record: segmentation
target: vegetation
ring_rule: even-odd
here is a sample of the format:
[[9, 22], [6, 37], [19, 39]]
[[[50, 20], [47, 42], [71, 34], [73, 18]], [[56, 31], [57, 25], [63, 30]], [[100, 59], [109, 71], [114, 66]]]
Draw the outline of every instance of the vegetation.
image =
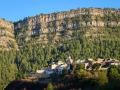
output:
[[[45, 84], [39, 83], [39, 80], [35, 82], [20, 81], [18, 82], [17, 80], [8, 85], [8, 87], [4, 90], [18, 90], [21, 86], [21, 90], [23, 89], [27, 90], [39, 90], [37, 89], [46, 90], [68, 90], [72, 89], [77, 90], [119, 90], [120, 86], [120, 79], [119, 81], [120, 76], [119, 75], [120, 73], [117, 73], [117, 76], [116, 73], [114, 73], [113, 68], [115, 71], [116, 72], [116, 70], [119, 70], [119, 68], [115, 66], [111, 66], [107, 71], [103, 70], [104, 71], [87, 71], [82, 69], [82, 71], [77, 71], [77, 73], [69, 74], [64, 75], [64, 78], [63, 76], [51, 77], [52, 80], [49, 82]], [[118, 77], [114, 78], [114, 76], [116, 76]], [[77, 69], [79, 68], [74, 68]], [[13, 86], [14, 84], [14, 88]], [[29, 86], [29, 89], [28, 88]]]
[[49, 83], [47, 87], [47, 90], [54, 90], [52, 83]]
[[17, 75], [18, 70], [17, 69], [15, 62], [14, 64], [15, 55], [16, 57], [15, 51], [8, 51], [10, 52], [6, 51], [0, 51], [0, 89], [3, 90], [4, 90], [4, 89], [6, 86], [10, 81], [15, 79]]
[[[91, 16], [88, 9], [86, 12], [88, 12], [84, 15], [77, 16], [70, 19], [66, 18], [62, 24], [61, 23], [62, 27], [66, 30], [63, 32], [61, 32], [63, 36], [62, 37], [58, 43], [51, 43], [54, 39], [55, 38], [51, 36], [55, 30], [56, 33], [56, 22], [53, 22], [49, 23], [50, 30], [50, 34], [47, 34], [51, 37], [49, 38], [50, 43], [46, 44], [40, 43], [38, 42], [39, 35], [32, 37], [34, 36], [28, 37], [27, 34], [27, 27], [21, 30], [18, 30], [15, 34], [16, 41], [17, 41], [19, 46], [19, 50], [0, 51], [0, 90], [4, 90], [6, 86], [11, 81], [15, 79], [19, 79], [27, 77], [29, 74], [39, 69], [48, 65], [47, 62], [51, 60], [52, 61], [56, 61], [61, 60], [65, 61], [69, 54], [74, 60], [91, 58], [95, 59], [100, 58], [108, 59], [106, 58], [112, 58], [120, 60], [120, 26], [111, 26], [110, 22], [114, 21], [118, 22], [120, 16], [115, 14], [106, 14], [104, 11], [104, 17], [97, 16], [96, 18], [96, 22], [98, 22], [98, 20], [104, 20], [106, 26], [102, 27], [97, 27], [97, 29], [94, 29], [93, 26], [90, 26], [87, 24], [91, 22]], [[77, 89], [80, 88], [83, 90], [86, 90], [86, 85], [88, 89], [89, 87], [90, 89], [88, 90], [97, 90], [95, 89], [102, 90], [119, 90], [120, 86], [120, 70], [118, 67], [114, 67], [114, 66], [108, 69], [108, 71], [97, 71], [98, 66], [100, 65], [95, 65], [93, 68], [96, 70], [93, 72], [89, 72], [83, 69], [83, 66], [78, 65], [72, 77], [69, 79], [64, 75], [66, 77], [60, 77], [62, 84], [61, 82], [60, 87], [64, 90], [70, 89], [69, 86], [73, 88], [76, 87]], [[69, 31], [66, 24], [70, 22], [72, 22], [73, 26], [72, 31], [73, 29], [72, 38], [69, 40], [65, 40], [65, 36], [68, 31], [69, 33]], [[53, 90], [53, 88], [52, 83], [48, 84], [47, 90]], [[86, 25], [87, 26], [82, 26], [81, 21], [85, 21]], [[23, 32], [21, 33], [23, 33], [22, 37], [19, 36], [19, 33]], [[52, 82], [55, 83], [57, 87], [58, 85], [59, 87], [58, 82]], [[27, 42], [26, 38], [30, 38], [29, 42], [28, 40]], [[64, 71], [64, 74], [66, 74], [66, 71]], [[98, 76], [95, 75], [97, 74]]]

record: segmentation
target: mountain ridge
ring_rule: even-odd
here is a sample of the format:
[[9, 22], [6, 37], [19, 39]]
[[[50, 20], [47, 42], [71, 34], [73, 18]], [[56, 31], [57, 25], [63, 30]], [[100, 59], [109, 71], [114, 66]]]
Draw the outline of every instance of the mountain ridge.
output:
[[[73, 9], [68, 11], [64, 11], [47, 14], [40, 14], [35, 16], [29, 17], [19, 21], [12, 23], [13, 25], [14, 26], [10, 29], [13, 31], [12, 34], [15, 37], [14, 40], [17, 40], [18, 46], [16, 45], [17, 48], [20, 44], [21, 47], [23, 45], [21, 44], [23, 41], [27, 42], [31, 40], [33, 37], [37, 37], [36, 41], [42, 43], [47, 43], [50, 41], [56, 43], [57, 43], [63, 40], [63, 39], [68, 40], [72, 39], [74, 36], [74, 31], [77, 30], [81, 32], [80, 30], [83, 28], [89, 27], [88, 31], [86, 33], [85, 31], [85, 36], [95, 36], [97, 35], [92, 33], [98, 33], [97, 30], [98, 28], [102, 30], [105, 28], [103, 27], [113, 27], [120, 26], [120, 10], [118, 9], [108, 8], [104, 9], [98, 8], [82, 8], [80, 9]], [[18, 43], [18, 41], [22, 41], [21, 43]], [[89, 32], [91, 30], [94, 32]], [[7, 27], [7, 23], [6, 26], [4, 27]]]

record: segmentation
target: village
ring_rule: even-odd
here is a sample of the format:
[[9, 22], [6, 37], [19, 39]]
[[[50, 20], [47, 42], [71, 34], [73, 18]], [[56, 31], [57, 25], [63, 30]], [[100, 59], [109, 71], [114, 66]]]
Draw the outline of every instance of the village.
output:
[[65, 69], [67, 72], [71, 72], [73, 69], [73, 65], [82, 65], [85, 67], [82, 69], [90, 71], [93, 70], [93, 71], [96, 70], [106, 70], [111, 66], [116, 65], [114, 66], [120, 67], [120, 61], [115, 59], [103, 59], [99, 58], [96, 60], [90, 59], [92, 58], [81, 60], [79, 59], [75, 61], [70, 57], [72, 56], [69, 56], [66, 60], [65, 62], [61, 61], [56, 62], [50, 61], [48, 63], [48, 67], [45, 67], [39, 70], [36, 70], [36, 72], [31, 74], [31, 77], [42, 78], [48, 78], [53, 74], [55, 73], [57, 75], [61, 75]]

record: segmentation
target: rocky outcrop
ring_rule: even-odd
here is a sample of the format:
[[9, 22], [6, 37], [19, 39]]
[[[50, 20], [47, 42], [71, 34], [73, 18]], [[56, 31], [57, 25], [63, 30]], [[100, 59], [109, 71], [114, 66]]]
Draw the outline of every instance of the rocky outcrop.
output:
[[[51, 36], [50, 34], [51, 32], [53, 37], [54, 35], [54, 39], [59, 40], [59, 39], [62, 34], [60, 32], [67, 30], [69, 30], [68, 33], [69, 37], [71, 35], [71, 31], [75, 29], [80, 29], [82, 27], [108, 27], [108, 26], [112, 27], [116, 26], [120, 26], [120, 10], [118, 9], [109, 9], [91, 8], [82, 8], [84, 9], [79, 9], [73, 10], [62, 12], [47, 14], [42, 14], [32, 17], [25, 18], [24, 20], [16, 22], [15, 25], [15, 30], [20, 36], [23, 35], [23, 31], [27, 37], [32, 36], [39, 36], [39, 41], [43, 41], [45, 42], [49, 41], [49, 36]], [[26, 40], [29, 40], [31, 38], [26, 38]]]
[[8, 21], [6, 21], [2, 19], [0, 19], [0, 50], [9, 50], [15, 48], [13, 49], [17, 49], [17, 45], [14, 35], [14, 27], [13, 23], [12, 23]]
[[[77, 9], [68, 11], [51, 13], [52, 14], [42, 14], [31, 17], [26, 18], [23, 20], [13, 23], [0, 19], [0, 49], [5, 48], [9, 49], [14, 48], [18, 49], [16, 48], [19, 46], [17, 46], [16, 41], [17, 39], [18, 43], [18, 45], [24, 44], [23, 42], [25, 41], [29, 41], [34, 38], [32, 37], [38, 37], [34, 40], [36, 40], [36, 42], [44, 43], [48, 43], [49, 41], [58, 42], [62, 40], [68, 40], [73, 38], [73, 35], [74, 31], [78, 30], [85, 30], [84, 28], [88, 27], [87, 28], [87, 30], [85, 34], [87, 36], [97, 36], [92, 34], [95, 33], [96, 33], [98, 29], [100, 29], [106, 27], [113, 27], [120, 26], [120, 9], [109, 9], [91, 8], [83, 8], [81, 9]], [[15, 38], [16, 36], [16, 40], [15, 41]], [[92, 32], [89, 32], [90, 31]]]

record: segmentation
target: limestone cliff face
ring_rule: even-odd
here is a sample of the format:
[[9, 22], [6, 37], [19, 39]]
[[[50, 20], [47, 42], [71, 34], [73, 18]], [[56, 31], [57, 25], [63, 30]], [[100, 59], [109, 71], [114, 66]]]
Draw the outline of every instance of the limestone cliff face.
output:
[[14, 37], [14, 27], [13, 23], [6, 21], [2, 19], [0, 19], [0, 50], [9, 50], [13, 48], [17, 49], [17, 45], [16, 41]]
[[66, 30], [69, 32], [65, 35], [71, 36], [73, 30], [78, 30], [83, 27], [87, 27], [86, 26], [91, 28], [105, 27], [109, 27], [120, 26], [120, 10], [118, 9], [109, 9], [91, 8], [87, 9], [83, 8], [84, 9], [79, 9], [73, 10], [62, 12], [47, 14], [41, 14], [33, 17], [25, 18], [24, 20], [16, 22], [14, 26], [15, 26], [15, 32], [19, 32], [18, 34], [19, 36], [23, 36], [24, 33], [27, 37], [26, 40], [28, 40], [30, 39], [29, 36], [38, 36], [40, 42], [41, 41], [48, 42], [50, 37], [54, 37], [55, 40], [59, 40], [60, 36], [62, 36], [61, 32]]
[[[31, 17], [26, 18], [23, 20], [13, 23], [10, 22], [2, 19], [0, 19], [0, 50], [9, 50], [13, 48], [16, 49], [18, 49], [18, 45], [27, 41], [29, 41], [35, 37], [35, 39], [37, 42], [44, 43], [48, 43], [49, 41], [58, 42], [62, 40], [67, 40], [75, 38], [74, 36], [75, 36], [74, 32], [77, 31], [85, 30], [85, 31], [84, 35], [88, 37], [89, 36], [96, 37], [96, 33], [98, 33], [98, 30], [104, 30], [101, 28], [109, 27], [113, 27], [120, 26], [120, 9], [109, 9], [91, 8], [81, 8], [83, 9], [79, 9], [62, 12], [58, 12], [49, 14], [42, 14]], [[16, 43], [16, 39], [18, 42], [20, 43]], [[104, 35], [101, 33], [100, 31], [101, 35]], [[86, 29], [87, 26], [87, 31]]]

